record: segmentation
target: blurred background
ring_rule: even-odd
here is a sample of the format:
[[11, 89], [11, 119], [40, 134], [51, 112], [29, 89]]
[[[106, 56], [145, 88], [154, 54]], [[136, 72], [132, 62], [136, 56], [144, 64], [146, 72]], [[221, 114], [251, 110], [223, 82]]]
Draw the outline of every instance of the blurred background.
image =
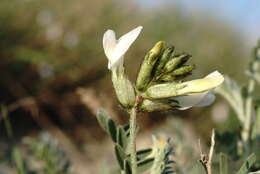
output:
[[[108, 29], [114, 29], [119, 36], [142, 24], [144, 28], [140, 36], [126, 54], [126, 69], [133, 83], [144, 54], [159, 40], [164, 40], [175, 46], [177, 52], [187, 52], [193, 56], [191, 61], [197, 66], [192, 77], [202, 77], [215, 70], [228, 75], [242, 83], [245, 79], [244, 70], [251, 57], [251, 51], [260, 35], [260, 1], [256, 0], [245, 1], [241, 0], [220, 1], [199, 0], [195, 1], [181, 0], [137, 0], [133, 1], [99, 0], [95, 1], [87, 0], [11, 0], [0, 0], [0, 72], [1, 76], [0, 85], [0, 103], [8, 112], [9, 120], [12, 126], [13, 136], [8, 138], [2, 115], [0, 119], [0, 173], [15, 173], [6, 153], [12, 144], [24, 147], [25, 160], [30, 159], [30, 154], [24, 146], [24, 139], [31, 138], [48, 137], [50, 142], [58, 142], [58, 148], [62, 150], [71, 163], [74, 173], [105, 173], [106, 167], [115, 168], [111, 142], [98, 125], [95, 116], [97, 109], [104, 108], [120, 124], [126, 123], [127, 115], [118, 105], [112, 86], [106, 58], [103, 51], [102, 42], [103, 33]], [[225, 101], [217, 96], [217, 101], [211, 106], [204, 108], [193, 108], [186, 111], [176, 111], [161, 113], [144, 114], [139, 116], [140, 136], [139, 147], [144, 147], [151, 144], [150, 135], [154, 133], [172, 137], [174, 141], [191, 144], [195, 151], [188, 150], [182, 154], [183, 164], [190, 153], [194, 153], [194, 158], [199, 155], [196, 142], [199, 136], [207, 146], [212, 127], [223, 129], [233, 127], [228, 120], [234, 117], [228, 117], [231, 110]]]

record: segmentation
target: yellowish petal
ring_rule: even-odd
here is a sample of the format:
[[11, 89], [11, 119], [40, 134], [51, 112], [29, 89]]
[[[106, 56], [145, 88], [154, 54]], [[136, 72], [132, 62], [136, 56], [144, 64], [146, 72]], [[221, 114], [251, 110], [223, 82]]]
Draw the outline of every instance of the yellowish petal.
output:
[[207, 91], [212, 89], [220, 85], [224, 80], [224, 79], [223, 75], [216, 71], [210, 74], [206, 77], [202, 79], [193, 80], [182, 83], [180, 84], [186, 86], [183, 88], [178, 90], [178, 95], [186, 95], [195, 93], [199, 93]]

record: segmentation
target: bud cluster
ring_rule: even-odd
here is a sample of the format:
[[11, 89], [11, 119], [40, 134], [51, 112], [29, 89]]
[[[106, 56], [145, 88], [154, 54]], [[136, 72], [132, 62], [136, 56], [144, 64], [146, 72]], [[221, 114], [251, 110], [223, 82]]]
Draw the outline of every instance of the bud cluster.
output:
[[140, 69], [136, 82], [136, 87], [139, 92], [143, 92], [146, 91], [149, 86], [156, 84], [167, 82], [172, 82], [180, 80], [191, 74], [192, 70], [196, 67], [193, 65], [188, 65], [184, 64], [191, 58], [191, 55], [185, 53], [181, 54], [176, 54], [175, 50], [173, 46], [169, 46], [167, 47], [165, 46], [165, 42], [161, 41], [160, 41], [155, 44], [155, 45], [146, 55]]
[[[138, 93], [145, 98], [142, 103], [141, 110], [148, 111], [166, 110], [171, 109], [178, 106], [178, 102], [171, 99], [160, 99], [160, 97], [157, 98], [161, 100], [152, 100], [147, 93], [152, 86], [157, 85], [166, 85], [170, 83], [176, 83], [181, 80], [190, 75], [195, 67], [194, 65], [187, 65], [186, 63], [191, 57], [191, 55], [185, 53], [177, 54], [173, 46], [166, 46], [166, 43], [162, 41], [158, 41], [154, 46], [145, 56], [137, 77], [136, 84], [137, 93]], [[153, 89], [158, 96], [161, 96], [160, 92], [165, 92], [160, 90], [160, 86], [159, 89]], [[181, 87], [184, 85], [177, 85], [177, 87]], [[169, 91], [177, 91], [175, 90], [166, 90]]]

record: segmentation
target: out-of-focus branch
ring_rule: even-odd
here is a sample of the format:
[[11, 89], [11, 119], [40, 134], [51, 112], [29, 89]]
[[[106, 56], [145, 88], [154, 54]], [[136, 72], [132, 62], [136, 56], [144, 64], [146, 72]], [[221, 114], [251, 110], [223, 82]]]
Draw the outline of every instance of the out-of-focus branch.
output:
[[214, 151], [215, 141], [215, 132], [213, 128], [211, 138], [211, 145], [208, 155], [202, 152], [201, 146], [200, 144], [200, 140], [199, 143], [200, 155], [201, 159], [200, 157], [200, 162], [204, 168], [207, 174], [213, 174], [212, 171], [212, 167], [211, 169], [212, 164], [212, 160]]

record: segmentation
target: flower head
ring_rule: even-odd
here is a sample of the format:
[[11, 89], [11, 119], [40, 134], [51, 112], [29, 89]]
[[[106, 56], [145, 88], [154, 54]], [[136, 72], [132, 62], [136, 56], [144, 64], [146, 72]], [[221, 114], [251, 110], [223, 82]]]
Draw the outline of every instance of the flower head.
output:
[[118, 66], [119, 64], [123, 64], [124, 55], [129, 48], [136, 39], [140, 33], [143, 27], [141, 26], [138, 27], [134, 29], [122, 36], [117, 40], [116, 37], [115, 32], [112, 30], [108, 30], [104, 33], [103, 40], [103, 46], [104, 50], [109, 62], [108, 63], [108, 69], [112, 70], [113, 68]]
[[214, 88], [220, 85], [224, 80], [223, 75], [216, 71], [203, 78], [184, 82], [181, 81], [189, 75], [190, 75], [195, 67], [194, 65], [187, 65], [186, 63], [191, 57], [191, 55], [185, 53], [177, 54], [173, 46], [166, 46], [166, 43], [162, 41], [157, 42], [151, 50], [145, 56], [140, 68], [137, 78], [135, 86], [130, 82], [125, 73], [123, 63], [124, 65], [124, 56], [126, 52], [139, 35], [143, 27], [139, 26], [117, 39], [114, 30], [108, 30], [104, 33], [103, 40], [103, 46], [105, 54], [108, 59], [108, 69], [112, 71], [112, 81], [118, 99], [122, 106], [129, 108], [133, 107], [135, 103], [136, 95], [140, 95], [144, 99], [139, 106], [139, 110], [151, 112], [175, 108], [183, 110], [195, 106], [206, 106], [212, 103], [215, 99], [213, 92]]

